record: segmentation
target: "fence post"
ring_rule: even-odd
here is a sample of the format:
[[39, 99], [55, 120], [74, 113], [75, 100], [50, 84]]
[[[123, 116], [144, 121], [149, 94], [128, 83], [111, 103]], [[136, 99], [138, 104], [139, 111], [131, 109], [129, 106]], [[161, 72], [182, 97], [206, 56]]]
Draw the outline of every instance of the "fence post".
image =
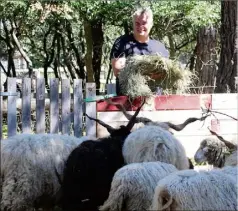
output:
[[59, 79], [55, 78], [51, 78], [50, 81], [50, 133], [58, 133], [59, 131]]
[[82, 83], [82, 79], [74, 79], [73, 90], [74, 88], [74, 107], [73, 111], [74, 117], [73, 119], [74, 123], [74, 136], [78, 137], [82, 136], [82, 124], [83, 108], [82, 110], [83, 102], [83, 98]]
[[45, 133], [45, 79], [43, 78], [37, 78], [36, 81], [36, 133]]
[[[16, 134], [17, 122], [16, 104], [17, 95], [11, 95], [9, 96], [8, 97], [8, 107], [7, 112], [8, 130], [8, 137], [12, 136]], [[16, 93], [16, 78], [8, 78], [7, 81], [8, 92], [11, 93]]]
[[22, 83], [22, 132], [25, 133], [30, 133], [31, 131], [31, 78], [23, 78]]
[[62, 79], [61, 89], [62, 95], [61, 101], [62, 105], [62, 114], [61, 112], [62, 118], [62, 134], [70, 134], [70, 123], [71, 119], [70, 108], [71, 103], [70, 102], [70, 80], [68, 79]]
[[[96, 122], [92, 120], [90, 120], [87, 116], [86, 118], [86, 135], [88, 135], [96, 137]], [[86, 98], [94, 98], [96, 95], [96, 84], [94, 83], [86, 83]], [[86, 105], [86, 114], [91, 117], [96, 118], [96, 102], [87, 102]]]

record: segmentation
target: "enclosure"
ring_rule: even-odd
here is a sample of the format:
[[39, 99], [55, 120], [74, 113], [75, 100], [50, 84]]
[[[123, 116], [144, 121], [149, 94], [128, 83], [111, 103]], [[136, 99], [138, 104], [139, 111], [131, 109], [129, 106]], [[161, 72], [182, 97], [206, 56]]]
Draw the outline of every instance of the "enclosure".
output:
[[[11, 136], [17, 133], [55, 133], [70, 134], [78, 137], [84, 135], [91, 135], [101, 137], [108, 135], [106, 129], [85, 117], [84, 112], [92, 117], [96, 117], [114, 127], [124, 124], [128, 121], [121, 111], [115, 105], [111, 105], [103, 98], [110, 97], [115, 102], [122, 103], [131, 115], [138, 106], [140, 101], [137, 98], [132, 101], [126, 96], [115, 96], [111, 95], [101, 96], [96, 96], [96, 88], [95, 83], [87, 83], [84, 90], [82, 84], [82, 80], [76, 78], [71, 87], [69, 79], [63, 79], [62, 82], [54, 78], [50, 80], [50, 94], [45, 91], [44, 78], [37, 78], [36, 83], [36, 92], [31, 93], [31, 79], [25, 77], [22, 81], [22, 93], [16, 92], [16, 78], [8, 78], [8, 88], [7, 92], [2, 92], [1, 103], [0, 127], [1, 137]], [[202, 109], [210, 108], [214, 111], [220, 112], [237, 118], [237, 107], [238, 97], [236, 93], [225, 93], [221, 94], [196, 94], [174, 95], [155, 95], [147, 101], [139, 115], [140, 116], [149, 118], [154, 121], [169, 121], [173, 123], [181, 123], [190, 117], [195, 117], [200, 118], [202, 113]], [[237, 121], [227, 116], [220, 114], [210, 115], [204, 122], [198, 121], [188, 125], [182, 131], [178, 132], [174, 131], [175, 136], [180, 140], [184, 146], [189, 157], [193, 156], [201, 141], [206, 137], [211, 135], [207, 127], [217, 132], [228, 140], [237, 136]], [[108, 94], [114, 94], [114, 84], [108, 84], [107, 89]], [[2, 122], [2, 116], [6, 117], [7, 121]], [[137, 123], [134, 127], [134, 129], [138, 127]]]

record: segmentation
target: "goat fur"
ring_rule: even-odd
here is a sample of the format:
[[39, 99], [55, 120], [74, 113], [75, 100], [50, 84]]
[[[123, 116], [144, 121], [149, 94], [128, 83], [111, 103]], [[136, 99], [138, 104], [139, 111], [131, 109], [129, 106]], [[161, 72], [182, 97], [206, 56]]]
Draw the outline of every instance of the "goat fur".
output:
[[159, 161], [167, 163], [172, 164], [179, 170], [185, 169], [189, 169], [189, 162], [186, 156], [185, 150], [182, 144], [168, 131], [160, 127], [156, 126], [146, 126], [136, 130], [127, 137], [123, 146], [123, 154], [126, 164], [132, 163], [143, 162], [155, 161]]
[[225, 167], [222, 169], [215, 169], [197, 172], [193, 170], [185, 170], [179, 171], [169, 175], [158, 182], [155, 192], [152, 205], [150, 208], [152, 210], [200, 210], [237, 210], [237, 179], [238, 167]]
[[173, 165], [160, 162], [145, 162], [143, 163], [137, 163], [129, 164], [123, 167], [116, 172], [113, 179], [110, 192], [109, 197], [100, 208], [101, 211], [109, 211], [111, 210], [118, 211], [125, 210], [123, 211], [136, 210], [147, 210], [151, 204], [154, 194], [154, 190], [156, 186], [158, 181], [173, 172], [178, 171]]
[[124, 126], [120, 126], [122, 127], [118, 129], [108, 137], [99, 139], [96, 141], [91, 141], [89, 140], [84, 142], [75, 149], [71, 153], [66, 163], [62, 188], [63, 192], [63, 209], [70, 210], [98, 210], [98, 206], [102, 205], [104, 201], [108, 198], [111, 184], [113, 177], [115, 172], [124, 165], [124, 159], [122, 155], [122, 147], [124, 143], [125, 138], [129, 135], [130, 131]]
[[86, 137], [77, 138], [69, 135], [47, 134], [19, 134], [1, 141], [1, 171], [2, 185], [1, 208], [3, 210], [13, 211], [34, 210], [34, 208], [43, 207], [53, 207], [56, 202], [58, 192], [61, 188], [54, 170], [56, 168], [60, 176], [62, 176], [65, 162], [71, 151], [81, 143], [90, 138], [85, 136]]
[[[204, 162], [208, 162], [208, 164], [212, 165], [215, 167], [222, 168], [225, 164], [227, 158], [230, 156], [229, 148], [221, 141], [216, 137], [214, 135], [203, 140], [200, 144], [200, 145], [195, 154], [194, 157], [195, 162], [199, 164], [199, 163]], [[235, 159], [234, 158], [232, 162], [234, 166], [234, 163]], [[227, 164], [225, 165], [229, 165], [229, 161]], [[231, 157], [229, 160], [230, 160], [233, 158]]]

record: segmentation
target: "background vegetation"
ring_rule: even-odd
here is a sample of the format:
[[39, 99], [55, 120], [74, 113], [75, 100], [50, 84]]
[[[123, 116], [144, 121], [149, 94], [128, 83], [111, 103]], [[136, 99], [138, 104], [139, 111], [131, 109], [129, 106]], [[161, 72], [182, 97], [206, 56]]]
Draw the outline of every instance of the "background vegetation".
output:
[[34, 68], [43, 68], [47, 85], [49, 75], [48, 73], [50, 66], [53, 70], [54, 77], [61, 78], [59, 69], [62, 68], [69, 79], [80, 78], [90, 82], [96, 82], [98, 89], [100, 85], [100, 73], [104, 70], [107, 74], [107, 82], [109, 82], [112, 75], [109, 60], [110, 49], [115, 39], [122, 34], [131, 32], [131, 15], [136, 6], [145, 5], [151, 6], [154, 13], [154, 26], [151, 34], [153, 38], [161, 40], [169, 50], [171, 59], [178, 59], [198, 76], [197, 86], [193, 90], [197, 92], [209, 93], [216, 92], [235, 92], [236, 90], [234, 78], [236, 74], [237, 64], [237, 52], [234, 47], [237, 39], [236, 30], [237, 1], [199, 1], [195, 0], [179, 1], [167, 1], [111, 0], [50, 0], [5, 0], [0, 2], [1, 29], [0, 34], [0, 58], [8, 61], [7, 69], [0, 63], [6, 75], [15, 77], [17, 73], [13, 60], [15, 52], [19, 51], [27, 63], [28, 73], [31, 78]]

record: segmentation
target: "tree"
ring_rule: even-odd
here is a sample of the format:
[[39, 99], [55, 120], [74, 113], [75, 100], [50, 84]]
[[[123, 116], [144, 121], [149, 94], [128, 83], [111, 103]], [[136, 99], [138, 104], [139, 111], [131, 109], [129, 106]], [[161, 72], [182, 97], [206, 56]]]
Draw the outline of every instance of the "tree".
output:
[[196, 53], [195, 51], [196, 56], [196, 60], [195, 69], [198, 79], [197, 86], [202, 87], [198, 89], [201, 90], [201, 93], [214, 93], [215, 78], [217, 66], [216, 64], [217, 60], [217, 30], [213, 27], [203, 27], [199, 30], [198, 34], [197, 39]]
[[238, 35], [236, 34], [237, 26], [237, 1], [222, 1], [221, 4], [221, 29], [220, 33], [221, 41], [221, 51], [218, 71], [217, 74], [217, 80], [215, 92], [220, 93], [224, 93], [229, 91], [231, 92], [235, 92], [236, 90], [234, 77], [237, 75], [237, 52], [236, 43], [238, 43]]

